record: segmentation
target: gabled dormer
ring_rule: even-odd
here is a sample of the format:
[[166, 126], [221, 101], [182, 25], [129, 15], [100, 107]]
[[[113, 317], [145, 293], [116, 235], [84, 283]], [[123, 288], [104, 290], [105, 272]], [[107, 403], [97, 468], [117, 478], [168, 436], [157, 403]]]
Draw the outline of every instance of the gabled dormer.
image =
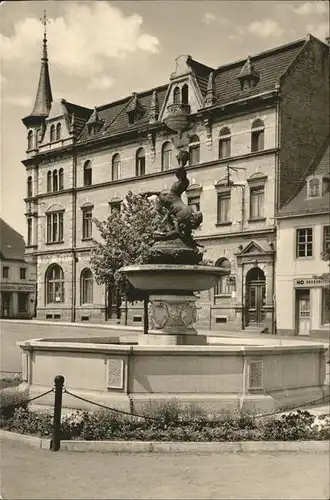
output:
[[68, 144], [72, 142], [72, 135], [70, 131], [71, 127], [71, 117], [69, 117], [65, 104], [67, 102], [63, 99], [60, 99], [53, 101], [49, 114], [45, 121], [44, 133], [40, 145], [40, 151], [58, 148]]
[[176, 68], [170, 77], [170, 82], [160, 114], [159, 120], [164, 122], [170, 129], [180, 133], [187, 128], [190, 115], [195, 113], [204, 106], [204, 96], [202, 90], [205, 91], [210, 73], [212, 69], [194, 60], [188, 55], [180, 55], [176, 60]]
[[306, 180], [307, 194], [307, 199], [311, 199], [318, 198], [322, 197], [324, 194], [329, 192], [330, 184], [330, 177], [328, 176], [318, 175], [314, 174], [309, 176]]
[[259, 73], [255, 70], [254, 66], [251, 61], [250, 56], [248, 56], [247, 60], [245, 63], [238, 76], [239, 82], [240, 80], [241, 89], [242, 91], [249, 90], [254, 87], [256, 86], [260, 79], [260, 77]]
[[90, 117], [86, 123], [89, 135], [92, 136], [94, 135], [101, 130], [104, 124], [104, 121], [100, 116], [98, 112], [96, 107], [95, 106], [93, 112]]
[[128, 116], [129, 124], [131, 125], [141, 119], [145, 112], [145, 108], [141, 105], [140, 101], [139, 101], [137, 93], [133, 93], [132, 99], [131, 100], [126, 110], [126, 112]]

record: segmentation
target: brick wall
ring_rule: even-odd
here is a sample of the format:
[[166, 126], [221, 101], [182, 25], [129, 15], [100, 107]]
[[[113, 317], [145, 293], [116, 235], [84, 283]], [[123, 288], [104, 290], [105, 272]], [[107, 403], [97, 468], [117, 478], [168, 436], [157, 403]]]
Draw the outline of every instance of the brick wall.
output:
[[292, 194], [298, 182], [310, 163], [329, 132], [329, 47], [312, 37], [284, 79], [281, 91], [280, 114], [280, 167], [278, 208], [282, 207]]

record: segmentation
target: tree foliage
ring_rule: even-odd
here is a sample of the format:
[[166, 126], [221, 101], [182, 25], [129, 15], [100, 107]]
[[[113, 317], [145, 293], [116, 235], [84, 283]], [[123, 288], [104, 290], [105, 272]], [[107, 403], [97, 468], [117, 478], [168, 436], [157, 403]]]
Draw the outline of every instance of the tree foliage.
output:
[[144, 294], [133, 287], [124, 275], [118, 272], [121, 267], [133, 264], [142, 264], [147, 263], [150, 246], [154, 243], [153, 234], [157, 227], [163, 214], [159, 206], [151, 199], [129, 191], [125, 198], [120, 211], [115, 209], [105, 221], [94, 219], [94, 223], [99, 231], [102, 241], [100, 242], [94, 240], [95, 246], [91, 254], [91, 264], [97, 283], [109, 286], [116, 286], [121, 292], [126, 294], [128, 300], [132, 302], [145, 299]]

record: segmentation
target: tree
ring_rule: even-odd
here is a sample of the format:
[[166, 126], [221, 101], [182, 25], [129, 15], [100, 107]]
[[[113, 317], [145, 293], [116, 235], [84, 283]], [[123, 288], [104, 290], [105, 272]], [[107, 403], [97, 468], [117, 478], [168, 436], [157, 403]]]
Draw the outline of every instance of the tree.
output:
[[[324, 281], [325, 283], [326, 288], [329, 288], [330, 290], [330, 272], [329, 272], [318, 275], [313, 275], [314, 279], [319, 279]], [[321, 255], [322, 260], [328, 262], [328, 265], [330, 269], [330, 248], [327, 248]]]
[[142, 264], [147, 263], [150, 246], [154, 243], [153, 234], [159, 224], [160, 219], [163, 215], [159, 206], [147, 197], [129, 191], [122, 205], [121, 210], [114, 210], [105, 221], [94, 219], [94, 223], [99, 231], [102, 241], [100, 242], [94, 240], [95, 247], [92, 251], [90, 262], [97, 284], [105, 284], [107, 288], [116, 287], [131, 303], [144, 300], [144, 332], [147, 333], [148, 327], [148, 317], [147, 313], [148, 297], [145, 293], [133, 287], [125, 276], [118, 272], [121, 267], [133, 264]]

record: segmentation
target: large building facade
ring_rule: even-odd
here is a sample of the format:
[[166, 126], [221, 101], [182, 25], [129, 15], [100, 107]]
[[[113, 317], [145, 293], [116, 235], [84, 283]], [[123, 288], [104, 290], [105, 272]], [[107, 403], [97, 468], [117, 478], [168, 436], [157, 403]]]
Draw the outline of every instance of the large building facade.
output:
[[[176, 68], [165, 85], [129, 96], [93, 110], [61, 100], [52, 102], [45, 36], [37, 96], [33, 112], [23, 120], [27, 130], [27, 157], [24, 161], [27, 177], [27, 254], [36, 261], [38, 286], [37, 315], [39, 319], [58, 319], [64, 321], [103, 321], [113, 314], [116, 294], [95, 283], [89, 260], [94, 238], [99, 238], [91, 218], [105, 219], [113, 208], [122, 202], [129, 189], [135, 192], [169, 189], [173, 181], [178, 149], [189, 149], [190, 159], [187, 169], [190, 182], [185, 201], [204, 212], [202, 227], [194, 235], [206, 250], [205, 258], [230, 269], [230, 277], [220, 280], [216, 288], [200, 295], [198, 322], [200, 327], [233, 329], [252, 328], [274, 330], [275, 319], [274, 310], [276, 244], [276, 213], [289, 197], [328, 131], [328, 118], [324, 112], [328, 107], [328, 46], [312, 36], [303, 39], [219, 68], [212, 68], [185, 56], [176, 58]], [[142, 322], [142, 309], [138, 305], [129, 309], [129, 321], [138, 324]]]
[[25, 245], [23, 237], [2, 219], [0, 219], [0, 317], [6, 319], [29, 319], [35, 316], [36, 274], [35, 266], [27, 261], [24, 255], [25, 249]]
[[322, 145], [311, 163], [293, 195], [286, 205], [279, 211], [278, 218], [276, 280], [277, 327], [280, 334], [322, 336], [329, 339], [330, 319], [330, 276], [329, 272], [330, 256], [330, 175], [329, 138]]

